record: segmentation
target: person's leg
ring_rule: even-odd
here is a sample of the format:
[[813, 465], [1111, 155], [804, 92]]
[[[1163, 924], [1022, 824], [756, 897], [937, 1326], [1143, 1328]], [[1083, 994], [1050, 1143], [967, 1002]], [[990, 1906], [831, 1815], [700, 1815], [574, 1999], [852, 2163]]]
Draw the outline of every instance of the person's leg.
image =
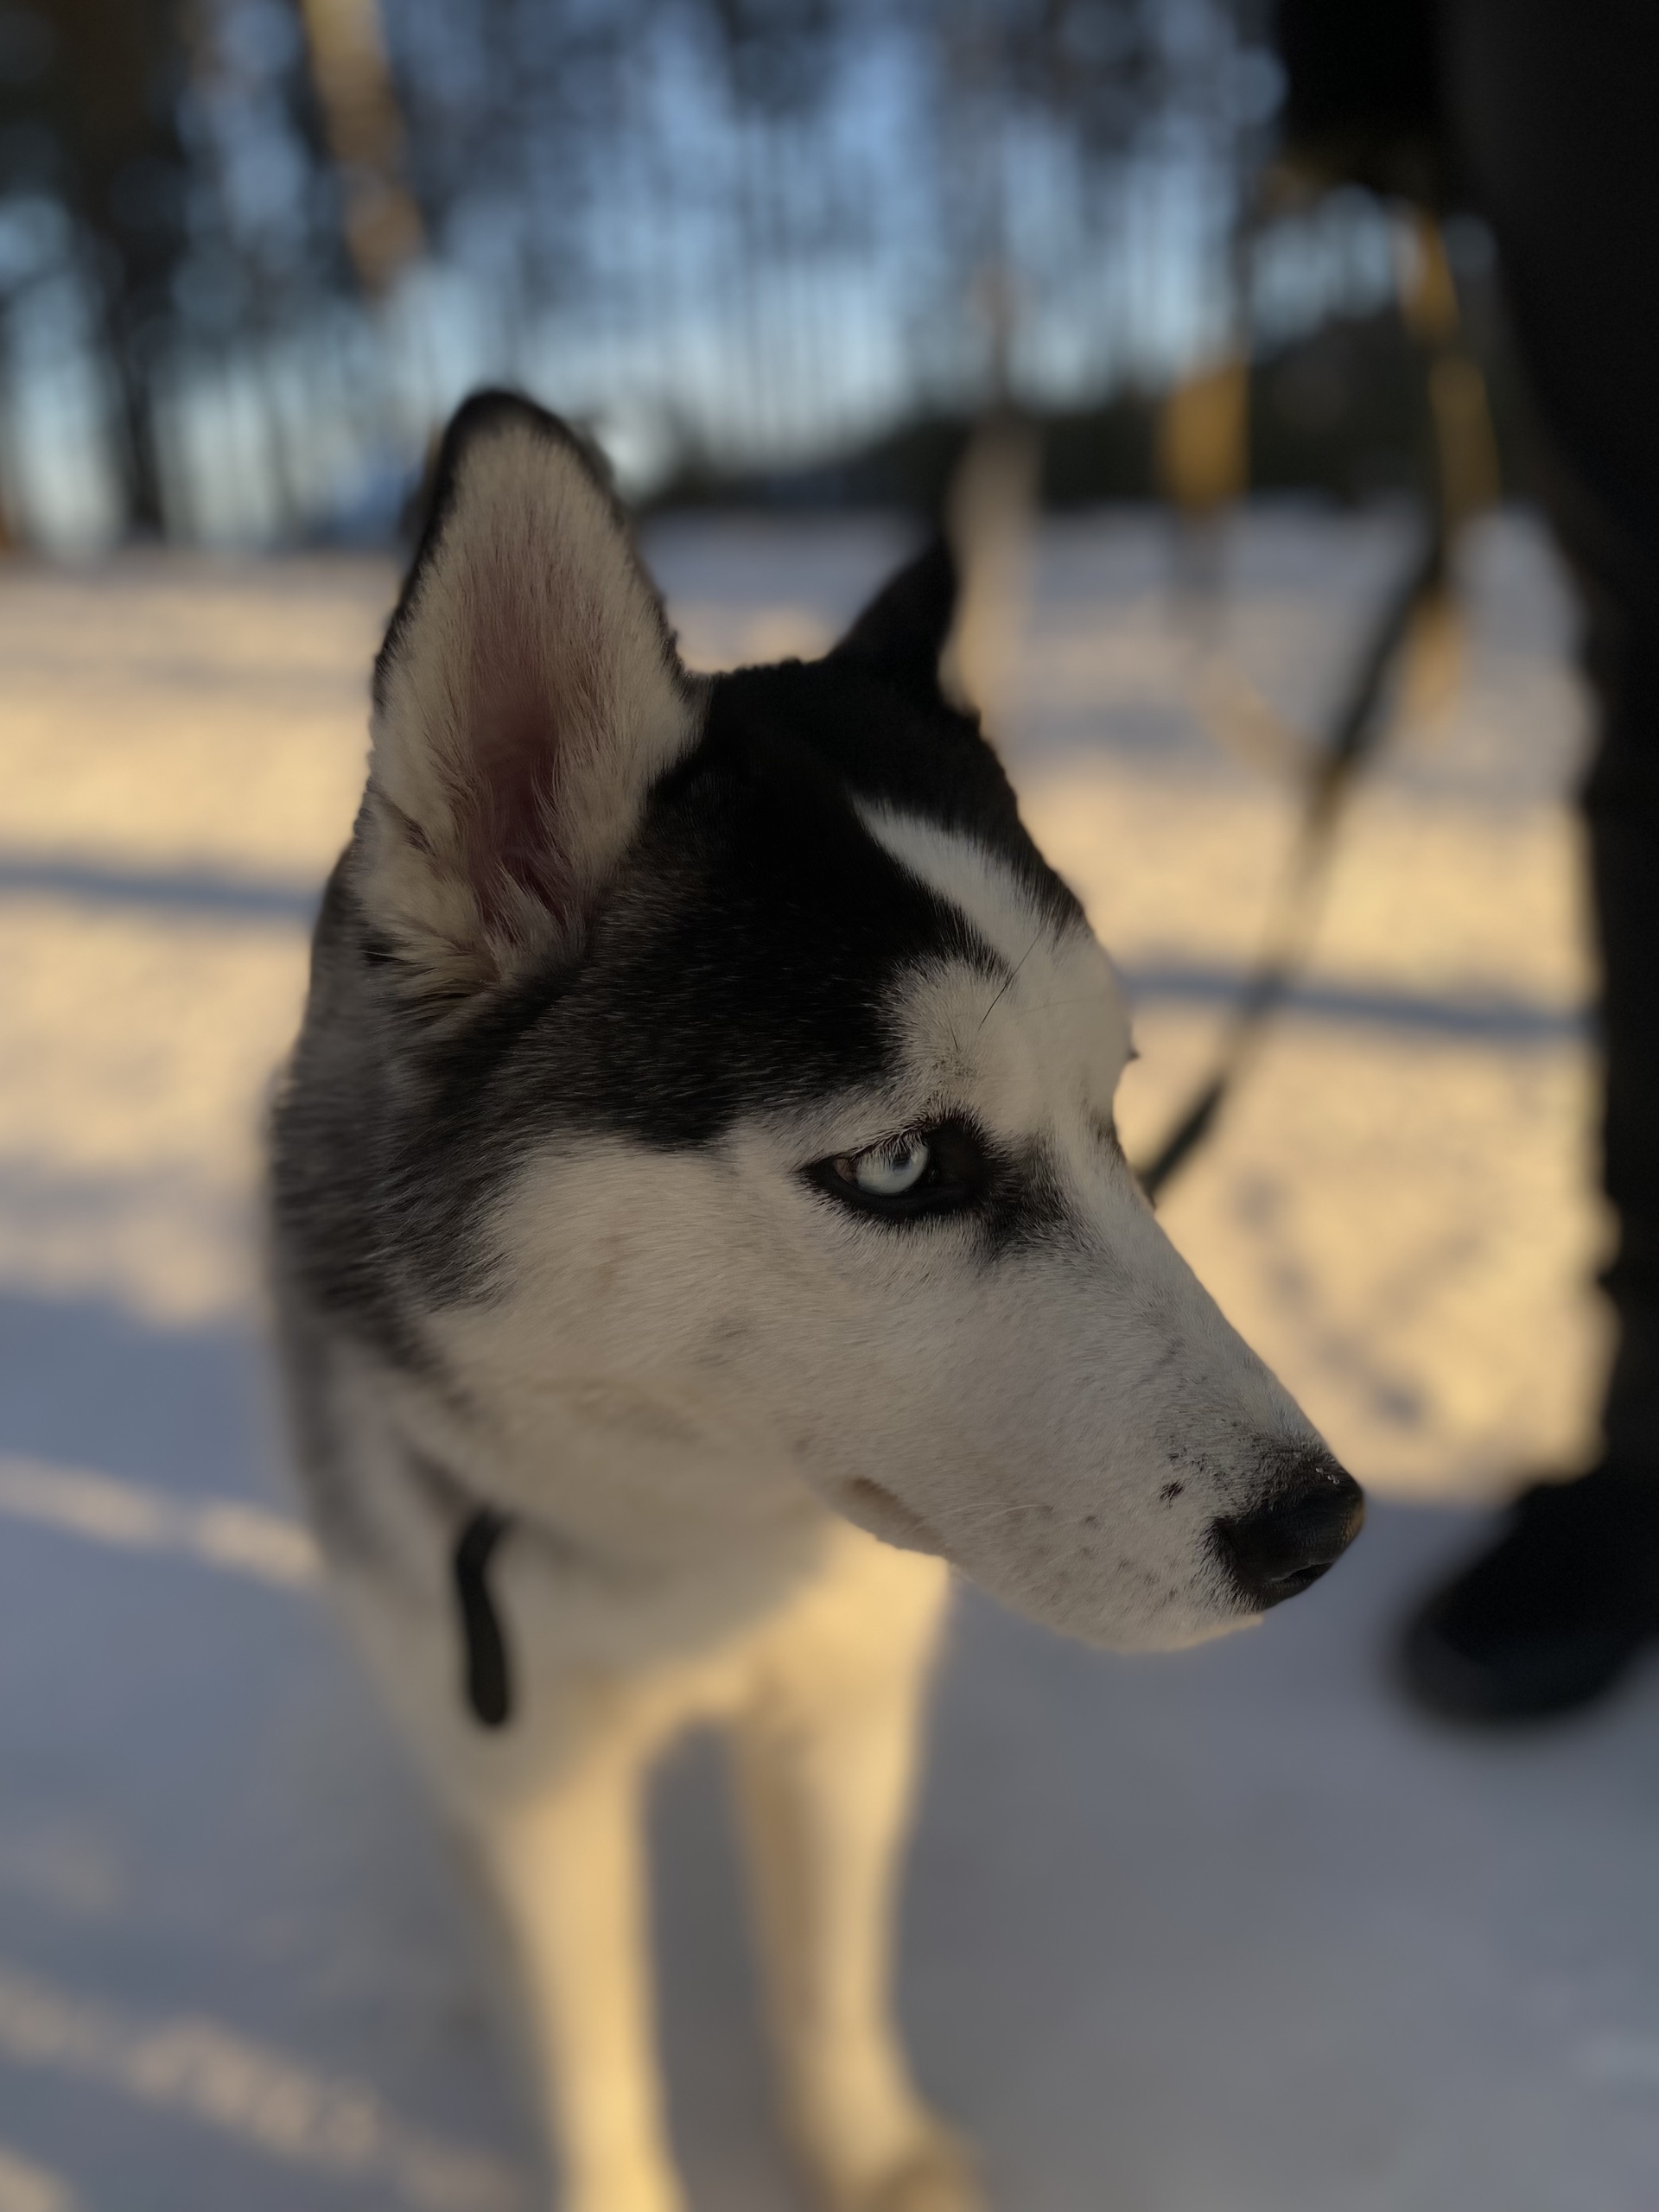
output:
[[1581, 585], [1585, 664], [1597, 702], [1598, 742], [1583, 792], [1603, 976], [1600, 1010], [1605, 1054], [1604, 1176], [1618, 1222], [1618, 1249], [1605, 1279], [1618, 1326], [1605, 1414], [1605, 1462], [1579, 1483], [1528, 1494], [1495, 1546], [1427, 1603], [1405, 1645], [1408, 1681], [1423, 1701], [1469, 1718], [1527, 1718], [1588, 1701], [1659, 1631], [1659, 142], [1651, 103], [1659, 79], [1659, 10], [1643, 0], [1444, 0], [1441, 54], [1445, 110], [1465, 188], [1493, 226], [1513, 333], [1541, 432], [1550, 519]]

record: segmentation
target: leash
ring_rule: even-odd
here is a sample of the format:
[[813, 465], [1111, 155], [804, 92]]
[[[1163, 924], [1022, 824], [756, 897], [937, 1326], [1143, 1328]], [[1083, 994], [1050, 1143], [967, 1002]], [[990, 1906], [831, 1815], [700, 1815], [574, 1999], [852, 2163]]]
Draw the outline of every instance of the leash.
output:
[[1223, 1106], [1260, 1045], [1264, 1031], [1306, 964], [1319, 901], [1341, 823], [1363, 766], [1375, 754], [1389, 726], [1392, 680], [1418, 617], [1439, 601], [1446, 588], [1449, 543], [1443, 517], [1438, 516], [1378, 613], [1326, 740], [1312, 759], [1295, 845], [1263, 945], [1212, 1071], [1152, 1158], [1136, 1171], [1147, 1197], [1154, 1199], [1212, 1133]]
[[[1260, 1048], [1266, 1031], [1306, 963], [1340, 826], [1363, 766], [1375, 756], [1390, 724], [1398, 671], [1418, 622], [1446, 602], [1451, 588], [1452, 546], [1465, 522], [1497, 497], [1496, 461], [1483, 378], [1462, 345], [1455, 289], [1439, 228], [1427, 215], [1414, 217], [1416, 261], [1412, 280], [1402, 284], [1402, 315], [1427, 355], [1427, 386], [1433, 433], [1433, 498], [1419, 546], [1379, 608], [1325, 738], [1308, 760], [1299, 830], [1258, 957], [1211, 1072], [1137, 1176], [1152, 1200], [1213, 1134], [1223, 1108]], [[1243, 362], [1209, 372], [1173, 395], [1165, 432], [1165, 477], [1177, 502], [1196, 517], [1211, 516], [1243, 491]]]

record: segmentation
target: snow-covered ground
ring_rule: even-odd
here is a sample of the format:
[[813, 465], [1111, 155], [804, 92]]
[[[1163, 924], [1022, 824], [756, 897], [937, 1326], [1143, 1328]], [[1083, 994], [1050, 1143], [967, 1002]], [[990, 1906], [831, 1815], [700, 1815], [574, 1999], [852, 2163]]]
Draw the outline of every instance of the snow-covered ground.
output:
[[[1114, 1662], [1065, 1647], [971, 1597], [958, 1610], [906, 1922], [905, 2002], [925, 2079], [979, 2137], [1004, 2212], [1654, 2212], [1659, 2175], [1659, 1678], [1581, 1726], [1526, 1742], [1465, 1743], [1409, 1719], [1386, 1684], [1389, 1624], [1516, 1467], [1585, 1449], [1602, 1354], [1587, 1277], [1602, 1230], [1587, 1191], [1591, 1097], [1569, 785], [1583, 712], [1564, 662], [1568, 614], [1536, 531], [1507, 520], [1471, 549], [1471, 629], [1457, 689], [1419, 702], [1351, 825], [1310, 979], [1217, 1141], [1166, 1203], [1175, 1236], [1383, 1503], [1352, 1560], [1256, 1633], [1172, 1661]], [[261, 1358], [250, 1220], [258, 1101], [298, 1010], [308, 904], [355, 803], [367, 665], [392, 578], [369, 562], [228, 566], [156, 557], [73, 575], [0, 571], [0, 2212], [299, 2212], [299, 2208], [529, 2208], [527, 2144], [493, 2029], [477, 1929], [464, 1888], [311, 1592]], [[1001, 677], [1006, 748], [1037, 836], [1078, 887], [1136, 989], [1142, 1057], [1126, 1083], [1125, 1134], [1144, 1148], [1204, 1060], [1263, 912], [1291, 820], [1285, 779], [1262, 759], [1317, 717], [1402, 540], [1392, 521], [1262, 515], [1234, 543], [1222, 649], [1201, 654], [1172, 607], [1166, 542], [1147, 518], [1109, 516], [1045, 531], [1025, 634]], [[670, 1765], [660, 1796], [664, 2031], [678, 2134], [699, 2208], [755, 2212], [798, 2202], [768, 2124], [714, 1755], [695, 1745]], [[901, 542], [880, 524], [671, 522], [652, 545], [690, 653], [707, 664], [810, 648], [829, 637]]]

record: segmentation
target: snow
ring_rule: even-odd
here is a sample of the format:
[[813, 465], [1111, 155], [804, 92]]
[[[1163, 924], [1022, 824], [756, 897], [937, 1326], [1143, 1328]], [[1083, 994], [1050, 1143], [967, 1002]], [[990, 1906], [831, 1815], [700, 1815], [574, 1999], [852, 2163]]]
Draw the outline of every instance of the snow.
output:
[[[1380, 1501], [1360, 1549], [1324, 1586], [1247, 1636], [1173, 1660], [1115, 1662], [1068, 1648], [968, 1595], [956, 1615], [906, 1916], [903, 2000], [927, 2085], [979, 2137], [999, 2203], [1039, 2212], [1652, 2212], [1659, 2161], [1659, 1917], [1652, 1910], [1659, 1680], [1651, 1670], [1606, 1713], [1535, 1738], [1470, 1742], [1413, 1719], [1388, 1680], [1393, 1624], [1518, 1469], [1587, 1448], [1603, 1346], [1587, 1280], [1604, 1230], [1587, 1189], [1592, 1094], [1580, 1014], [1587, 992], [1568, 789], [1583, 729], [1563, 594], [1535, 527], [1508, 518], [1472, 546], [1463, 681], [1436, 706], [1425, 687], [1347, 832], [1310, 980], [1214, 1145], [1166, 1201], [1172, 1231]], [[226, 565], [158, 555], [79, 571], [0, 570], [0, 2212], [531, 2206], [529, 2140], [494, 2030], [477, 1910], [315, 1595], [293, 1515], [261, 1340], [251, 1228], [259, 1106], [302, 989], [306, 907], [355, 804], [368, 661], [393, 578], [366, 559]], [[1317, 719], [1404, 537], [1402, 519], [1282, 512], [1254, 516], [1231, 545], [1219, 658], [1176, 613], [1160, 524], [1119, 514], [1049, 524], [998, 722], [1035, 832], [1077, 885], [1137, 991], [1141, 1049], [1123, 1104], [1130, 1150], [1147, 1146], [1205, 1059], [1253, 944], [1292, 819], [1286, 778], [1260, 763]], [[715, 1754], [696, 1744], [671, 1761], [658, 1797], [664, 2033], [677, 2136], [698, 2205], [744, 2212], [797, 2203], [768, 2115]], [[664, 522], [652, 545], [690, 653], [707, 664], [816, 649], [904, 543], [896, 524]]]

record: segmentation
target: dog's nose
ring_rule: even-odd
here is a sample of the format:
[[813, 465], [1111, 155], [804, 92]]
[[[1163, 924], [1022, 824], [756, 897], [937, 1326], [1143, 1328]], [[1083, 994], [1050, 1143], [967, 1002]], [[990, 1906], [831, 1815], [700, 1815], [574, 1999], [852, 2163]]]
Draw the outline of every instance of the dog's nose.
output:
[[1358, 1534], [1364, 1519], [1364, 1498], [1357, 1484], [1326, 1452], [1302, 1452], [1278, 1476], [1268, 1502], [1243, 1516], [1213, 1524], [1216, 1548], [1243, 1603], [1251, 1611], [1263, 1611], [1305, 1590], [1323, 1575]]

